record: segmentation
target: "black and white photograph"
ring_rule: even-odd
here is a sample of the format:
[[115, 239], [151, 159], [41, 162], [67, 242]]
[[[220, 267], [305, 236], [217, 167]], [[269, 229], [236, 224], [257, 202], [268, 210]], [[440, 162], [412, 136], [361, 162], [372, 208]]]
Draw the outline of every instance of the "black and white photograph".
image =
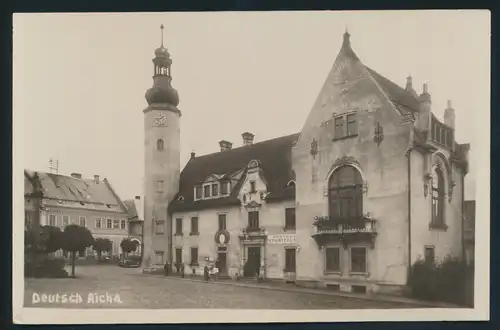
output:
[[13, 320], [25, 324], [304, 322], [392, 321], [452, 321], [489, 319], [490, 45], [490, 12], [477, 10], [421, 11], [351, 11], [91, 13], [15, 13], [13, 25]]

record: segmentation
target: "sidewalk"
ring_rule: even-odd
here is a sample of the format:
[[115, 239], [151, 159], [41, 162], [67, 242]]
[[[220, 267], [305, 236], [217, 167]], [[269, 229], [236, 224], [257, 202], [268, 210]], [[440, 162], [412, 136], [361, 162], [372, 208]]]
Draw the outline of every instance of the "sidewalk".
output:
[[[349, 298], [356, 299], [376, 301], [395, 303], [409, 304], [422, 307], [420, 308], [459, 308], [462, 306], [439, 302], [430, 302], [422, 301], [400, 296], [396, 296], [381, 294], [362, 294], [338, 291], [330, 291], [326, 289], [315, 289], [300, 287], [290, 283], [269, 281], [265, 281], [258, 283], [255, 280], [243, 279], [236, 281], [232, 279], [215, 279], [208, 282], [212, 284], [237, 286], [238, 287], [252, 288], [281, 291], [316, 294]], [[167, 280], [173, 280], [197, 282], [205, 282], [201, 276], [194, 276], [190, 275], [183, 278], [179, 275], [175, 274], [165, 277], [164, 275], [148, 274], [133, 274], [135, 275], [164, 277]]]

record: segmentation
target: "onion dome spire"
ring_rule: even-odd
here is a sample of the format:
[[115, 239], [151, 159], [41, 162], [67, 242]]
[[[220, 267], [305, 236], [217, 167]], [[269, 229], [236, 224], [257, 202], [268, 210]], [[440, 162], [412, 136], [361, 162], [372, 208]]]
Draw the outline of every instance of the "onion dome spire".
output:
[[346, 26], [345, 32], [343, 36], [343, 41], [341, 51], [342, 52], [348, 57], [349, 57], [355, 60], [360, 60], [354, 52], [351, 46], [350, 37], [351, 36]]
[[152, 60], [154, 64], [154, 73], [153, 77], [154, 83], [152, 88], [147, 91], [145, 97], [149, 105], [157, 104], [164, 104], [176, 107], [179, 103], [179, 99], [177, 91], [171, 86], [171, 79], [172, 81], [171, 70], [172, 60], [171, 60], [169, 51], [164, 47], [163, 33], [164, 27], [162, 23], [160, 27], [161, 31], [161, 46], [155, 50], [155, 56]]

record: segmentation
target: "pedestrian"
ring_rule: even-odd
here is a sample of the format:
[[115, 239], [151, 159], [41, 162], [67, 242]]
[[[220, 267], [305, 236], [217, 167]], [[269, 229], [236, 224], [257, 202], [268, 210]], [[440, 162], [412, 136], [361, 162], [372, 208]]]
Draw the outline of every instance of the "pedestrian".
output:
[[260, 280], [260, 266], [256, 266], [256, 280], [258, 284]]
[[204, 281], [207, 282], [208, 282], [209, 278], [209, 270], [207, 265], [205, 265], [204, 270]]
[[168, 263], [169, 262], [165, 263], [164, 268], [164, 275], [167, 276], [168, 276]]
[[181, 263], [180, 268], [181, 273], [181, 277], [184, 278], [185, 272], [185, 268], [184, 263]]

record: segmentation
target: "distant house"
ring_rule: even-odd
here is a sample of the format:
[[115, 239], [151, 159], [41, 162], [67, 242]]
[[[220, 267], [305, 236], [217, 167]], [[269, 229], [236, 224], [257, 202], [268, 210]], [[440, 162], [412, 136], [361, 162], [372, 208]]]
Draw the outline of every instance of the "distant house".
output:
[[143, 201], [140, 196], [135, 196], [135, 198], [130, 200], [125, 200], [124, 203], [126, 205], [128, 213], [128, 226], [129, 230], [128, 234], [130, 239], [138, 243], [138, 249], [132, 254], [142, 255], [143, 229], [143, 222], [144, 218], [143, 213]]
[[464, 239], [465, 259], [468, 265], [474, 265], [475, 243], [475, 200], [471, 200], [467, 201], [464, 201]]
[[[24, 170], [25, 192], [25, 228], [34, 228], [45, 225], [58, 226], [63, 230], [69, 223], [87, 227], [92, 233], [94, 238], [109, 238], [113, 243], [111, 254], [118, 257], [121, 253], [120, 241], [128, 235], [128, 215], [126, 207], [111, 186], [107, 179], [100, 180], [99, 176], [95, 175], [93, 179], [82, 178], [81, 174], [73, 173], [69, 176]], [[95, 254], [90, 246], [86, 251], [81, 252], [79, 257], [83, 257]], [[62, 251], [58, 251], [56, 255], [62, 255]]]

